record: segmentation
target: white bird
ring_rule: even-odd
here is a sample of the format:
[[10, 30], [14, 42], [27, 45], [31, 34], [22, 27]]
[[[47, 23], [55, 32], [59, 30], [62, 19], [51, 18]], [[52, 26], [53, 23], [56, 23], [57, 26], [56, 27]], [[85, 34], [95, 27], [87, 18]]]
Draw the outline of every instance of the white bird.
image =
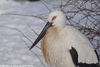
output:
[[53, 11], [49, 16], [48, 21], [44, 28], [33, 44], [30, 49], [31, 50], [42, 38], [41, 46], [42, 50], [45, 60], [49, 66], [50, 65], [52, 67], [56, 66], [59, 67], [99, 67], [99, 61], [98, 56], [96, 51], [93, 47], [89, 41], [79, 30], [74, 27], [67, 25], [66, 24], [66, 19], [64, 13], [60, 11]]

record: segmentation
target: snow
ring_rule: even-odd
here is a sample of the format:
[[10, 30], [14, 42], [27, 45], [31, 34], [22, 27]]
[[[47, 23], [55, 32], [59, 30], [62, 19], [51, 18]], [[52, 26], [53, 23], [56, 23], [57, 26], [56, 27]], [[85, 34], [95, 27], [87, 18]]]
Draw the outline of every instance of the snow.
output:
[[[30, 46], [33, 44], [30, 42], [26, 39], [25, 39], [21, 33], [14, 29], [9, 28], [5, 27], [1, 27], [4, 26], [6, 26], [18, 29], [24, 33], [27, 37], [31, 38], [32, 41], [34, 41], [37, 36], [37, 35], [33, 33], [35, 32], [32, 32], [28, 26], [28, 25], [32, 27], [38, 34], [43, 27], [45, 23], [44, 22], [44, 21], [37, 19], [33, 17], [20, 16], [14, 15], [3, 15], [6, 14], [10, 13], [15, 14], [19, 14], [34, 15], [32, 14], [36, 15], [41, 14], [46, 11], [48, 12], [46, 8], [39, 2], [27, 2], [21, 3], [9, 0], [10, 1], [5, 0], [1, 0], [0, 3], [0, 48], [1, 46], [0, 53], [0, 64], [23, 64], [28, 65], [26, 64], [31, 64], [35, 67], [44, 67], [41, 63], [39, 59], [30, 51], [29, 50], [29, 49], [25, 44], [23, 40], [22, 41], [21, 37], [24, 38], [24, 39], [29, 46]], [[42, 60], [44, 60], [42, 55], [41, 51], [35, 47], [33, 50], [34, 52], [40, 56]], [[42, 62], [46, 63], [44, 61]], [[41, 10], [42, 8], [42, 12]]]

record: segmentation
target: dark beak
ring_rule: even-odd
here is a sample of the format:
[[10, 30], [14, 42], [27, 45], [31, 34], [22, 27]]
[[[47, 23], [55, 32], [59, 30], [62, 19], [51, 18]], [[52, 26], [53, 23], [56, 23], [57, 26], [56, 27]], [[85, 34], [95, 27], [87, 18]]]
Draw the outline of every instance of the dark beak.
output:
[[30, 50], [42, 39], [46, 33], [49, 28], [52, 27], [52, 23], [48, 22], [47, 23], [37, 38], [30, 48], [29, 50]]

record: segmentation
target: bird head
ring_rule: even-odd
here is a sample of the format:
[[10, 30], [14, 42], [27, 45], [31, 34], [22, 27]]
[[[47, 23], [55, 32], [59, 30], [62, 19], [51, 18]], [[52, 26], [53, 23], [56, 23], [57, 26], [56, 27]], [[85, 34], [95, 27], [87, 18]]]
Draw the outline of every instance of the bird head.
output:
[[60, 29], [61, 28], [65, 26], [67, 24], [65, 23], [66, 19], [64, 13], [60, 11], [54, 11], [49, 14], [49, 15], [47, 24], [45, 26], [37, 38], [30, 48], [30, 50], [44, 37], [47, 31], [50, 27], [56, 27]]
[[62, 27], [63, 25], [67, 25], [65, 23], [66, 19], [64, 13], [60, 11], [56, 10], [58, 11], [54, 11], [49, 14], [48, 21], [50, 24], [51, 22], [53, 26], [58, 27]]

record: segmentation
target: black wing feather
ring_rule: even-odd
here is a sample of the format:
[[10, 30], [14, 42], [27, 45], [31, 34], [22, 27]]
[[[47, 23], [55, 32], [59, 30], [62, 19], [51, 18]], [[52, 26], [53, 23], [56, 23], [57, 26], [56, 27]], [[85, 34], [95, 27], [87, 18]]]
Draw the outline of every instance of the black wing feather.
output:
[[73, 48], [70, 50], [69, 50], [74, 64], [77, 66], [78, 66], [78, 54], [75, 48], [71, 47]]
[[[70, 53], [74, 64], [77, 66], [82, 67], [100, 67], [99, 64], [99, 63], [94, 64], [92, 63], [93, 64], [82, 63], [78, 63], [78, 54], [75, 48], [71, 47], [73, 48], [69, 50]], [[97, 53], [95, 49], [95, 52], [97, 56], [98, 60], [99, 60], [98, 54]]]

